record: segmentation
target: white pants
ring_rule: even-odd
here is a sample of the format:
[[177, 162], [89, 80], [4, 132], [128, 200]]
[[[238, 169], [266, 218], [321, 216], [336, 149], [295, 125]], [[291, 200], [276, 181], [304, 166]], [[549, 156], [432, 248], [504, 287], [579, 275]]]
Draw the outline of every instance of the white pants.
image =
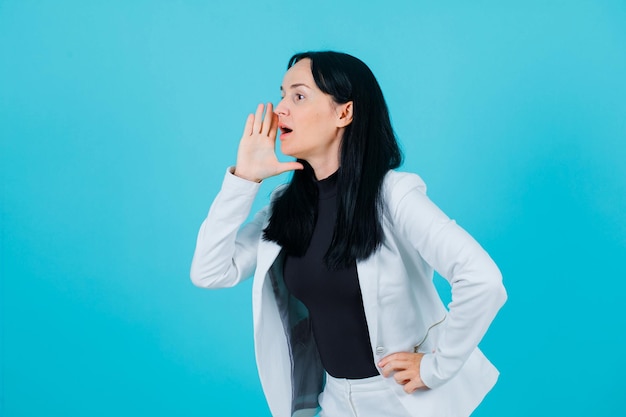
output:
[[407, 411], [389, 387], [381, 375], [363, 379], [343, 379], [335, 378], [327, 374], [325, 387], [319, 398], [321, 409], [319, 417], [410, 417]]

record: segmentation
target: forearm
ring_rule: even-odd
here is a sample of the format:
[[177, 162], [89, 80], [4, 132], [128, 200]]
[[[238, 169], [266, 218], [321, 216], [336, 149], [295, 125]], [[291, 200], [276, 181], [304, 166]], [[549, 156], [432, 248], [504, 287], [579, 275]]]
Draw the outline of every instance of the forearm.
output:
[[220, 191], [212, 204], [207, 217], [202, 224], [199, 231], [194, 255], [191, 267], [191, 279], [194, 284], [201, 287], [216, 288], [233, 286], [250, 276], [253, 272], [256, 261], [256, 249], [265, 215], [265, 210], [258, 213], [252, 222], [242, 226], [249, 214], [260, 184], [235, 177], [230, 169], [225, 177]]
[[496, 265], [483, 248], [463, 229], [450, 219], [425, 196], [423, 184], [419, 179], [408, 177], [402, 185], [407, 188], [396, 207], [394, 219], [396, 226], [407, 241], [421, 257], [450, 283], [452, 292], [452, 301], [448, 306], [449, 312], [444, 323], [436, 329], [436, 342], [431, 351], [427, 352], [422, 361], [421, 372], [424, 383], [432, 388], [443, 384], [455, 375], [476, 348], [500, 308], [506, 299], [506, 293], [502, 284], [502, 276]]

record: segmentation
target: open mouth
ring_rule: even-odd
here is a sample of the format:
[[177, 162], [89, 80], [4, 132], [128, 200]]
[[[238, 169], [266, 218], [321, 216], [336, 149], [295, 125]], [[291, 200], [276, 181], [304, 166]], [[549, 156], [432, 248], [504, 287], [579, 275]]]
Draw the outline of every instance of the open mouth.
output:
[[286, 135], [292, 132], [293, 130], [290, 128], [286, 126], [280, 126], [280, 131], [282, 136]]

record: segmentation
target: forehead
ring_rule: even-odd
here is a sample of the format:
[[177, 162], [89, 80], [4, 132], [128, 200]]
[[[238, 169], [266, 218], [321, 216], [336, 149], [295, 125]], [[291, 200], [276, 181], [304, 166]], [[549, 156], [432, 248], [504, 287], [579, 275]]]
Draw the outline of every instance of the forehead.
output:
[[286, 89], [290, 88], [293, 84], [304, 84], [311, 88], [315, 88], [315, 82], [311, 70], [311, 63], [310, 59], [306, 58], [299, 61], [292, 66], [285, 74], [281, 88], [282, 89]]

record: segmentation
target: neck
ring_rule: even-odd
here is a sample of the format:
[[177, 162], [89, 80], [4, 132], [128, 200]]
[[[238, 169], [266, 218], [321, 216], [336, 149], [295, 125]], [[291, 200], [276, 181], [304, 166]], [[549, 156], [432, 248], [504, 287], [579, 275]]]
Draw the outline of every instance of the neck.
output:
[[339, 168], [339, 162], [337, 161], [334, 163], [328, 163], [328, 161], [323, 161], [326, 163], [320, 164], [316, 164], [309, 162], [314, 171], [316, 179], [319, 181], [327, 178], [336, 172]]
[[316, 178], [318, 181], [327, 178], [338, 170], [340, 165], [340, 152], [343, 130], [342, 128], [337, 134], [335, 138], [328, 147], [321, 151], [307, 155], [304, 159], [309, 163], [313, 170]]
[[340, 163], [339, 151], [337, 148], [334, 152], [330, 152], [323, 155], [318, 155], [318, 157], [314, 157], [307, 159], [307, 161], [313, 169], [316, 179], [319, 181], [327, 178], [337, 171], [339, 169]]

